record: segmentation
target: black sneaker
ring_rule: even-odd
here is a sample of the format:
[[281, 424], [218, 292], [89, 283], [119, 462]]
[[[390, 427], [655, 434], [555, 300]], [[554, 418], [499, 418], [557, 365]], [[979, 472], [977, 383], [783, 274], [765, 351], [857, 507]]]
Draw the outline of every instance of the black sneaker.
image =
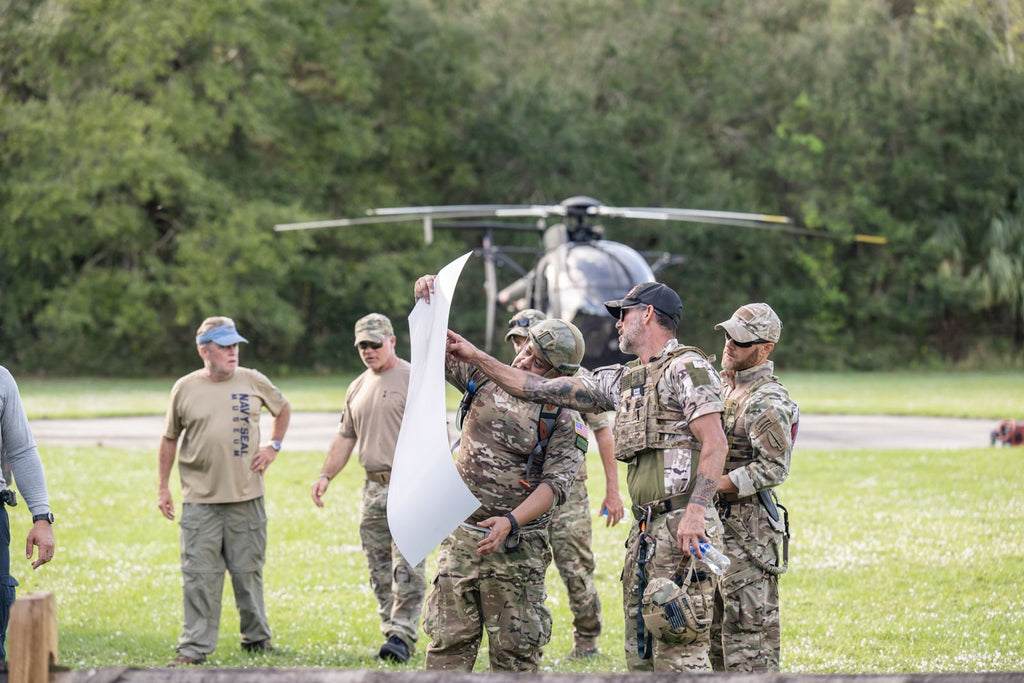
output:
[[388, 639], [381, 647], [377, 657], [383, 660], [388, 660], [399, 663], [404, 663], [408, 661], [409, 657], [409, 649], [405, 642], [396, 636], [392, 635]]
[[241, 646], [242, 650], [251, 653], [266, 653], [273, 652], [277, 649], [271, 644], [270, 640], [265, 640], [261, 641], [242, 643]]

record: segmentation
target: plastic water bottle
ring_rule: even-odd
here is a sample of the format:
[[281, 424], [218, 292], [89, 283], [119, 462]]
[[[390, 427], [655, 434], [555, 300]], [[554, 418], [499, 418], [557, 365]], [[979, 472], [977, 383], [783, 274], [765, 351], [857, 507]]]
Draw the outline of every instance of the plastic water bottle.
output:
[[728, 557], [722, 553], [707, 541], [700, 541], [699, 545], [702, 556], [700, 559], [713, 574], [722, 575], [729, 567], [731, 563]]

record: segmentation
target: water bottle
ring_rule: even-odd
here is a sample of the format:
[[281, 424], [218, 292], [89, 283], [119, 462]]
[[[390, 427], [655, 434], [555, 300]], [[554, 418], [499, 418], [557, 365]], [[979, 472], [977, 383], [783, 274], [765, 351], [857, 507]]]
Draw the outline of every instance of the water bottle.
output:
[[699, 547], [703, 557], [699, 558], [706, 566], [708, 570], [717, 575], [722, 575], [729, 567], [731, 562], [728, 557], [722, 553], [707, 541], [699, 541]]

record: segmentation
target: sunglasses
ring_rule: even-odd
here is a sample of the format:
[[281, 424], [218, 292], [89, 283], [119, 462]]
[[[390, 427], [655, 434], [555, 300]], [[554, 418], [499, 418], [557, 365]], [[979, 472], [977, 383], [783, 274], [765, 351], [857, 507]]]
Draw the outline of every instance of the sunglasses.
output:
[[374, 342], [362, 341], [364, 342], [359, 342], [358, 347], [359, 350], [366, 350], [367, 348], [376, 350], [382, 348], [383, 344], [380, 342]]
[[624, 321], [627, 311], [642, 308], [646, 308], [646, 304], [639, 305], [620, 308], [619, 317], [619, 322]]
[[760, 339], [748, 342], [741, 342], [734, 339], [729, 335], [727, 333], [725, 336], [727, 341], [731, 341], [734, 346], [745, 349], [749, 348], [755, 345], [771, 343], [771, 342], [764, 340], [760, 340]]
[[528, 327], [531, 325], [531, 321], [527, 318], [521, 318], [509, 321], [508, 328], [523, 327]]

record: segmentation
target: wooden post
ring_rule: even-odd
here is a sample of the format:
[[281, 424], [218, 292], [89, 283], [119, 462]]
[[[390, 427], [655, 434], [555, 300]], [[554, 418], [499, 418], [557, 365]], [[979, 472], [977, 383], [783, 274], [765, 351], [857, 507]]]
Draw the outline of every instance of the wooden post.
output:
[[55, 599], [52, 592], [35, 592], [17, 598], [11, 609], [8, 632], [8, 683], [48, 683], [50, 666], [58, 662], [58, 641]]

